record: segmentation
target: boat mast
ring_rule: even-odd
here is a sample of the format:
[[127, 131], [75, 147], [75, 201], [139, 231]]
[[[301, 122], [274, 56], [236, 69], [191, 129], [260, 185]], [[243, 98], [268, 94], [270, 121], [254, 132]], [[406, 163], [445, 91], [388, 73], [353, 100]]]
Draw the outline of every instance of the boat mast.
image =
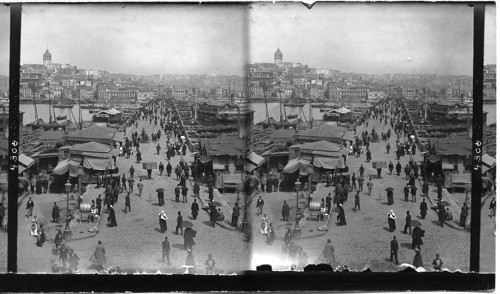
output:
[[38, 125], [38, 118], [37, 107], [35, 98], [33, 96], [33, 101], [35, 112], [35, 125]]
[[50, 86], [50, 83], [49, 86], [49, 90], [48, 92], [49, 96], [48, 94], [49, 102], [49, 123], [51, 126], [52, 122], [52, 117], [51, 102]]
[[79, 129], [82, 130], [82, 126], [81, 113], [82, 112], [81, 107], [81, 99], [79, 94], [78, 98], [79, 96], [78, 100], [79, 110]]
[[313, 119], [312, 102], [312, 95], [311, 90], [310, 88], [310, 92], [309, 107], [309, 112], [310, 124], [312, 130], [313, 127]]
[[[282, 111], [283, 103], [283, 95], [281, 95], [281, 90], [278, 91], [278, 92], [280, 95], [280, 101], [279, 105], [280, 115], [280, 127], [282, 126], [283, 120], [283, 115]], [[267, 105], [266, 103], [266, 107], [267, 109]]]
[[[269, 113], [268, 108], [267, 99], [264, 93], [264, 100], [266, 112], [266, 123], [269, 123]], [[281, 108], [280, 111], [281, 113]]]

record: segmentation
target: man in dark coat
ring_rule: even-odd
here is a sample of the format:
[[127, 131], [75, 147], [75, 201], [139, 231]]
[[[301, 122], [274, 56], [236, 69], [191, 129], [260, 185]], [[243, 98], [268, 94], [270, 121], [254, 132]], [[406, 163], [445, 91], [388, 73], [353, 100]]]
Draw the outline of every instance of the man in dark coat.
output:
[[400, 175], [402, 166], [401, 165], [399, 161], [398, 161], [396, 165], [396, 172], [398, 176]]
[[399, 264], [398, 257], [398, 252], [399, 248], [398, 243], [396, 239], [396, 236], [394, 236], [392, 241], [390, 243], [391, 253], [390, 257], [390, 261], [393, 262], [393, 256], [395, 259], [395, 263], [398, 264]]
[[116, 218], [115, 213], [113, 206], [114, 205], [110, 205], [108, 220], [108, 227], [113, 227], [117, 226]]
[[174, 189], [175, 197], [175, 201], [178, 202], [179, 202], [180, 193], [181, 189], [180, 185], [177, 185]]
[[428, 196], [429, 186], [427, 182], [425, 180], [424, 183], [422, 187], [422, 192], [424, 196]]
[[188, 227], [184, 232], [184, 248], [185, 250], [189, 249], [187, 248], [192, 249], [192, 246], [195, 245], [194, 238], [196, 235], [196, 230], [195, 232], [192, 228]]
[[193, 220], [194, 219], [195, 221], [198, 215], [199, 207], [197, 201], [196, 203], [196, 199], [194, 199], [194, 203], [193, 201], [191, 208]]
[[62, 230], [58, 230], [58, 232], [55, 237], [54, 240], [56, 247], [60, 247], [59, 246], [62, 242], [63, 241], [63, 237], [61, 231]]
[[198, 183], [199, 182], [195, 182], [193, 189], [193, 192], [196, 197], [199, 197], [200, 187]]
[[420, 212], [422, 219], [425, 219], [427, 212], [428, 209], [427, 204], [425, 201], [425, 198], [424, 198], [420, 206]]
[[412, 197], [412, 202], [417, 202], [416, 197], [417, 190], [418, 190], [415, 185], [412, 185], [410, 189], [410, 190]]
[[342, 204], [340, 204], [339, 210], [337, 218], [338, 224], [339, 226], [346, 225], [347, 225], [345, 217], [345, 214], [344, 209]]
[[[283, 221], [288, 221], [290, 214], [290, 209], [288, 204], [287, 204], [285, 200], [284, 203], [282, 207], [282, 217]], [[328, 197], [327, 199], [327, 208], [328, 206]], [[331, 201], [331, 198], [330, 199]], [[329, 211], [329, 208], [328, 209]]]
[[437, 192], [438, 200], [441, 201], [442, 199], [442, 187], [440, 183], [438, 183], [437, 188]]
[[213, 227], [215, 227], [215, 224], [218, 219], [219, 214], [215, 206], [211, 203], [209, 203], [209, 214], [210, 220], [212, 224]]
[[52, 209], [52, 221], [56, 223], [59, 223], [60, 214], [60, 210], [57, 204], [56, 203], [55, 201], [54, 204], [54, 205]]
[[183, 228], [182, 226], [183, 218], [180, 211], [178, 211], [177, 223], [176, 227], [175, 234], [179, 234], [178, 233], [179, 228], [181, 232], [181, 235], [183, 235]]
[[410, 190], [409, 185], [406, 185], [404, 188], [404, 199], [407, 203], [408, 201], [408, 199]]
[[31, 199], [31, 197], [30, 197], [27, 203], [26, 208], [28, 210], [27, 217], [28, 217], [32, 216], [32, 212], [34, 207], [34, 203]]
[[263, 210], [264, 203], [264, 199], [263, 201], [262, 196], [259, 196], [259, 200], [258, 198], [256, 205], [257, 211], [257, 215], [261, 215]]
[[460, 225], [461, 227], [465, 227], [466, 225], [466, 220], [468, 216], [468, 208], [466, 203], [464, 201], [464, 203], [461, 209], [460, 220]]
[[420, 248], [421, 245], [423, 245], [422, 237], [424, 236], [425, 231], [420, 228], [421, 227], [416, 227], [413, 229], [412, 238], [412, 249], [415, 249], [416, 247]]
[[182, 190], [183, 202], [183, 203], [187, 203], [188, 202], [187, 199], [187, 194], [189, 189], [184, 185], [181, 190]]
[[162, 162], [160, 162], [159, 167], [160, 175], [161, 177], [164, 170], [164, 166]]
[[410, 212], [408, 210], [407, 213], [405, 220], [404, 233], [405, 235], [408, 228], [409, 230], [409, 234], [413, 233], [412, 232], [411, 223], [412, 218], [411, 220]]
[[232, 219], [231, 224], [233, 227], [237, 227], [238, 223], [238, 219], [240, 214], [240, 208], [238, 207], [238, 203], [235, 203], [234, 207], [233, 208]]
[[166, 167], [167, 175], [169, 178], [172, 172], [172, 167], [170, 163], [171, 162], [168, 162]]

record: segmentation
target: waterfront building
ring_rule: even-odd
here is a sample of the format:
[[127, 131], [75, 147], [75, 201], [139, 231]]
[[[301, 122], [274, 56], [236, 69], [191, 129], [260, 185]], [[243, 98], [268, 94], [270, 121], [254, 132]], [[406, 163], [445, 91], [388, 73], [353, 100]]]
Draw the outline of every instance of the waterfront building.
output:
[[357, 99], [366, 100], [368, 97], [368, 91], [365, 89], [329, 89], [328, 94], [329, 99], [338, 101], [345, 98], [353, 98]]

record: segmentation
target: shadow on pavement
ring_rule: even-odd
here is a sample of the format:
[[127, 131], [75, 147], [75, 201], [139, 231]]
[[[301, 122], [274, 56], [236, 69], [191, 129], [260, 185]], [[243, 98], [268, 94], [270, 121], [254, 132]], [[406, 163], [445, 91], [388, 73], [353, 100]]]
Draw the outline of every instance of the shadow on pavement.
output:
[[399, 244], [402, 245], [400, 246], [408, 249], [412, 249], [411, 243], [405, 243], [407, 242]]
[[433, 220], [432, 222], [431, 220], [431, 223], [437, 226], [440, 226], [441, 228], [441, 222], [437, 220]]
[[172, 247], [180, 250], [185, 250], [184, 247], [184, 245], [182, 244], [172, 244]]

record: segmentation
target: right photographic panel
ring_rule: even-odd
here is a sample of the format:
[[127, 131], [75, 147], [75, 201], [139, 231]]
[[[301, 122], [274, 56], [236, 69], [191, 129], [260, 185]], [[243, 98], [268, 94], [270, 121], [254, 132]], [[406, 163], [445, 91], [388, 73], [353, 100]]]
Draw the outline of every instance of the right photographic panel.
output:
[[496, 121], [496, 28], [496, 5], [486, 5], [485, 10], [484, 68], [483, 75], [484, 75], [483, 106], [483, 141], [484, 143], [482, 161], [482, 171], [483, 175], [482, 180], [481, 210], [480, 255], [480, 272], [489, 273], [495, 273], [495, 238], [496, 234], [495, 230], [496, 214], [496, 138], [497, 134]]
[[[470, 197], [472, 149], [473, 8], [464, 4], [374, 4], [318, 3], [311, 7], [298, 3], [256, 3], [251, 6], [249, 17], [249, 62], [246, 66], [249, 106], [254, 112], [254, 130], [251, 148], [266, 161], [252, 173], [259, 182], [258, 192], [252, 199], [250, 215], [252, 226], [252, 268], [267, 263], [275, 270], [303, 269], [309, 263], [327, 263], [335, 270], [399, 271], [411, 266], [418, 271], [470, 271]], [[487, 7], [486, 22], [488, 39], [485, 45], [485, 94], [494, 104], [485, 105], [488, 126], [495, 122], [495, 6]], [[494, 169], [488, 173], [490, 185], [484, 197], [481, 270], [494, 272], [494, 215], [489, 208], [494, 194]], [[484, 158], [493, 168], [495, 155], [493, 146]], [[491, 142], [495, 144], [495, 126], [491, 130]]]

